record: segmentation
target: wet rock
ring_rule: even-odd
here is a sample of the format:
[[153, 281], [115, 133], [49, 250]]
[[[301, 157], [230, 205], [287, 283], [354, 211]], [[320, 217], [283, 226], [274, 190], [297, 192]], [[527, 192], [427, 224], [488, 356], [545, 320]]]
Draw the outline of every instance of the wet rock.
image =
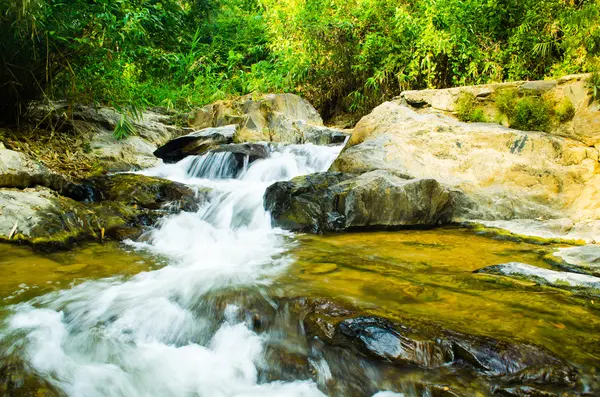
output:
[[235, 125], [228, 125], [223, 127], [205, 128], [177, 138], [168, 142], [154, 151], [154, 155], [159, 158], [168, 163], [175, 163], [188, 156], [193, 155], [201, 155], [224, 144], [232, 143], [233, 139], [238, 127]]
[[35, 373], [34, 370], [27, 365], [20, 359], [10, 356], [1, 358], [2, 364], [0, 367], [0, 395], [7, 397], [63, 397], [66, 396], [50, 383]]
[[152, 226], [164, 213], [197, 209], [196, 193], [183, 185], [158, 178], [151, 178], [140, 175], [113, 175], [94, 179], [95, 185], [87, 180], [94, 192], [93, 196], [94, 202], [79, 202], [44, 187], [22, 189], [0, 189], [0, 240], [25, 243], [45, 249], [64, 249], [74, 242], [85, 240], [119, 239], [137, 237], [145, 227]]
[[322, 173], [296, 178], [290, 181], [277, 183], [269, 187], [265, 194], [265, 208], [270, 211], [274, 225], [292, 230], [306, 230], [315, 232], [338, 231], [355, 228], [417, 226], [435, 226], [449, 222], [452, 218], [455, 207], [462, 197], [459, 191], [449, 189], [432, 179], [418, 179], [408, 180], [389, 172], [380, 170], [356, 176], [340, 173]]
[[560, 396], [557, 394], [540, 390], [527, 386], [519, 386], [517, 387], [501, 388], [497, 388], [494, 392], [494, 396], [507, 397], [556, 397]]
[[550, 263], [565, 270], [577, 273], [587, 274], [600, 277], [600, 246], [596, 245], [588, 245], [584, 246], [565, 248], [560, 248], [554, 254], [547, 258]]
[[326, 299], [301, 299], [296, 301], [295, 309], [299, 314], [308, 336], [317, 337], [328, 344], [346, 349], [351, 348], [377, 361], [428, 369], [454, 367], [458, 369], [466, 368], [475, 373], [497, 378], [500, 382], [516, 384], [541, 384], [572, 388], [578, 378], [576, 370], [564, 362], [542, 348], [532, 345], [458, 333], [423, 323], [406, 325], [378, 317], [359, 315], [357, 310], [351, 306]]
[[105, 176], [90, 178], [83, 182], [88, 185], [93, 192], [93, 201], [98, 202], [109, 201], [122, 203], [131, 206], [137, 206], [148, 209], [155, 210], [161, 209], [165, 204], [170, 203], [172, 209], [187, 211], [193, 211], [197, 209], [197, 202], [194, 191], [183, 184], [160, 178], [147, 176], [136, 174], [115, 174]]
[[212, 151], [216, 153], [232, 153], [234, 156], [238, 165], [238, 169], [240, 170], [257, 160], [268, 158], [270, 154], [270, 149], [267, 144], [253, 143], [246, 143], [242, 144], [234, 144], [222, 145]]
[[522, 263], [514, 262], [491, 266], [477, 270], [476, 273], [484, 273], [523, 278], [537, 283], [543, 285], [572, 290], [580, 290], [593, 295], [598, 295], [600, 290], [600, 278], [588, 275], [568, 272], [564, 272], [541, 268]]
[[402, 364], [414, 365], [427, 368], [435, 368], [452, 362], [453, 356], [450, 343], [427, 340], [421, 341], [404, 336], [401, 329], [396, 328], [384, 320], [371, 317], [360, 317], [343, 320], [338, 326], [339, 333], [350, 340], [353, 345], [360, 351], [376, 358]]

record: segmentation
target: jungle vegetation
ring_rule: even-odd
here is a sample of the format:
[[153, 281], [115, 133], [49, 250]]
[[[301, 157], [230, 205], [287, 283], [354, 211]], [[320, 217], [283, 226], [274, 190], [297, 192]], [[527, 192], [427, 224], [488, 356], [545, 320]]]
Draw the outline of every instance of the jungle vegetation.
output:
[[112, 104], [120, 109], [162, 106], [183, 111], [215, 100], [255, 92], [292, 92], [305, 96], [328, 119], [340, 112], [362, 115], [375, 105], [405, 89], [438, 88], [510, 80], [535, 79], [597, 70], [600, 65], [600, 0], [183, 0], [0, 0], [0, 121], [12, 124], [25, 115], [28, 101], [35, 99], [66, 99], [74, 103]]

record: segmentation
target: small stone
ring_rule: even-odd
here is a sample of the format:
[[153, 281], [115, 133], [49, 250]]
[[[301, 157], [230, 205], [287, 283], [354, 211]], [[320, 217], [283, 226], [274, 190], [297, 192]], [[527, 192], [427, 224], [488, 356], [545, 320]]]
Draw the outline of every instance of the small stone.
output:
[[308, 273], [316, 275], [330, 273], [335, 271], [339, 268], [338, 267], [335, 263], [321, 263], [311, 267], [308, 271]]
[[66, 265], [56, 269], [55, 272], [65, 274], [76, 274], [81, 272], [86, 269], [89, 265], [87, 264], [74, 264], [70, 265]]

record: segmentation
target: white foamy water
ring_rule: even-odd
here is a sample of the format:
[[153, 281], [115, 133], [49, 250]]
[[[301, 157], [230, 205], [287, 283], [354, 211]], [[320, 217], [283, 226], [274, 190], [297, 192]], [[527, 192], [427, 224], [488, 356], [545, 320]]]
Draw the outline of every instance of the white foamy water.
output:
[[72, 288], [36, 298], [31, 302], [13, 307], [15, 314], [8, 318], [3, 338], [15, 338], [15, 349], [36, 372], [70, 396], [85, 397], [128, 396], [211, 396], [323, 396], [313, 381], [258, 383], [258, 367], [263, 351], [265, 337], [254, 332], [234, 314], [237, 308], [229, 305], [222, 314], [226, 320], [215, 328], [213, 311], [202, 309], [203, 298], [209, 292], [233, 286], [268, 283], [271, 277], [285, 269], [291, 260], [284, 255], [291, 234], [271, 227], [269, 215], [263, 208], [263, 191], [274, 182], [327, 169], [342, 148], [303, 145], [276, 148], [268, 159], [256, 161], [237, 173], [232, 166], [232, 156], [225, 153], [185, 159], [177, 164], [164, 165], [142, 172], [147, 175], [160, 176], [197, 187], [212, 189], [207, 200], [196, 213], [185, 212], [166, 217], [147, 235], [144, 243], [130, 243], [137, 248], [148, 250], [167, 258], [169, 265], [158, 270], [140, 274], [127, 280], [115, 278], [86, 282]]

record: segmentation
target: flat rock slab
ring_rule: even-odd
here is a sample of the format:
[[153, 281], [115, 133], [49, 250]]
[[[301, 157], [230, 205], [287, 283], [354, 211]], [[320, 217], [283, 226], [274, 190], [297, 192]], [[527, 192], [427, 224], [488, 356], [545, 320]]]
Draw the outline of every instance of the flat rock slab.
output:
[[600, 290], [600, 278], [588, 275], [569, 272], [564, 272], [547, 269], [517, 262], [508, 262], [510, 263], [501, 264], [487, 267], [476, 271], [478, 273], [496, 274], [506, 276], [515, 276], [531, 280], [543, 285], [548, 285], [559, 288], [568, 289], [583, 289]]

